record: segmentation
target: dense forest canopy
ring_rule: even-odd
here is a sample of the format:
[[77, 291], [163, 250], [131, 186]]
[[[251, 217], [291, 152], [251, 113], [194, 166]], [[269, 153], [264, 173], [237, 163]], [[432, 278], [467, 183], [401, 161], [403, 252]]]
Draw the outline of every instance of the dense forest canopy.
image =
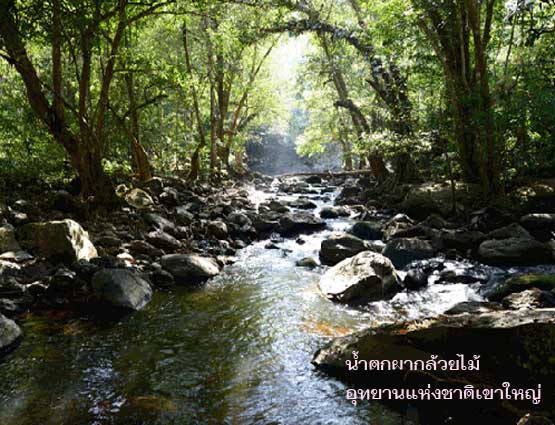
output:
[[[134, 1], [10, 0], [0, 9], [0, 163], [2, 177], [57, 178], [79, 175], [83, 195], [109, 201], [113, 193], [112, 176], [123, 172], [147, 181], [156, 172], [174, 171], [194, 180], [244, 174], [245, 145], [262, 127], [281, 122], [289, 123], [289, 133], [295, 133], [298, 152], [308, 156], [325, 151], [328, 145], [340, 146], [345, 169], [369, 167], [378, 181], [394, 180], [400, 182], [447, 179], [476, 183], [487, 199], [498, 199], [512, 183], [525, 177], [553, 175], [555, 164], [555, 3], [551, 0], [415, 0], [408, 2], [397, 0], [270, 0]], [[286, 55], [290, 37], [305, 37], [294, 85], [285, 89], [276, 54]]]

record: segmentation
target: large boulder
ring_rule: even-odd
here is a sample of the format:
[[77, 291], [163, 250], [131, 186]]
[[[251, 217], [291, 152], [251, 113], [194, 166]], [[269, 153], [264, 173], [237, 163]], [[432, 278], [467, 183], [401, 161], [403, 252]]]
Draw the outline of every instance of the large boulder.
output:
[[413, 227], [414, 223], [413, 220], [404, 214], [397, 214], [388, 221], [385, 225], [383, 229], [383, 237], [386, 241], [395, 237], [397, 233], [401, 232]]
[[119, 308], [136, 311], [141, 309], [152, 299], [152, 290], [148, 282], [135, 272], [130, 270], [122, 269], [102, 269], [94, 274], [92, 280], [91, 284], [93, 292], [96, 298], [113, 306]]
[[351, 258], [346, 259], [329, 269], [322, 277], [319, 283], [320, 290], [331, 300], [343, 303], [356, 304], [391, 298], [402, 289], [399, 278], [391, 261], [382, 255], [371, 251], [364, 251]]
[[[555, 347], [555, 309], [497, 311], [478, 314], [468, 314], [448, 315], [370, 328], [347, 336], [336, 338], [315, 353], [313, 365], [346, 381], [355, 381], [356, 388], [424, 388], [429, 384], [434, 388], [453, 388], [450, 384], [462, 389], [466, 385], [471, 385], [475, 388], [504, 388], [503, 382], [509, 382], [510, 388], [535, 389], [537, 397], [538, 384], [541, 384], [541, 404], [533, 404], [530, 400], [520, 401], [505, 399], [503, 403], [449, 402], [409, 402], [419, 410], [421, 423], [444, 423], [448, 416], [455, 418], [457, 423], [502, 423], [482, 421], [485, 416], [484, 409], [495, 409], [499, 416], [507, 419], [504, 423], [516, 423], [519, 409], [540, 410], [549, 416], [555, 414], [555, 405], [549, 402], [555, 398], [555, 384], [552, 377], [555, 373], [555, 363], [551, 361]], [[429, 369], [410, 371], [407, 366], [402, 370], [384, 371], [364, 371], [361, 364], [356, 371], [348, 370], [354, 359], [354, 352], [359, 359], [384, 361], [421, 360]], [[449, 366], [451, 370], [442, 369], [444, 360], [460, 360], [459, 355], [463, 356], [465, 368]], [[468, 370], [469, 361], [477, 362], [475, 356], [479, 356], [480, 363], [479, 370]]]
[[12, 347], [18, 340], [22, 336], [22, 332], [18, 325], [12, 320], [7, 318], [0, 313], [0, 353]]
[[174, 276], [177, 284], [183, 283], [188, 284], [197, 284], [217, 275], [220, 273], [220, 266], [213, 258], [200, 256], [195, 254], [173, 254], [161, 257], [161, 264], [164, 269]]
[[397, 238], [389, 241], [386, 245], [383, 254], [390, 259], [396, 268], [401, 268], [412, 262], [412, 261], [426, 259], [434, 256], [435, 250], [430, 242], [430, 241], [414, 238]]
[[455, 229], [457, 230], [447, 229], [439, 232], [435, 240], [438, 249], [445, 250], [454, 249], [464, 253], [468, 250], [476, 250], [485, 237], [484, 233], [475, 230]]
[[368, 240], [381, 240], [383, 236], [383, 232], [382, 225], [378, 223], [374, 222], [366, 221], [361, 221], [354, 224], [348, 231], [352, 234], [361, 239]]
[[279, 221], [279, 231], [282, 235], [291, 236], [302, 233], [311, 233], [326, 228], [326, 222], [309, 213], [298, 213], [296, 214], [285, 214]]
[[14, 227], [8, 224], [0, 226], [0, 254], [7, 252], [16, 252], [21, 250], [21, 249], [15, 238], [15, 231]]
[[536, 213], [526, 215], [521, 218], [520, 223], [523, 227], [534, 235], [537, 239], [544, 241], [554, 238], [555, 232], [555, 214], [542, 214]]
[[363, 251], [369, 250], [369, 246], [363, 240], [351, 235], [342, 233], [331, 234], [330, 237], [322, 241], [319, 256], [322, 264], [329, 265], [334, 265]]
[[80, 224], [72, 220], [67, 219], [60, 221], [55, 221], [36, 223], [31, 223], [21, 226], [18, 231], [19, 239], [22, 246], [27, 249], [34, 249], [42, 256], [51, 261], [71, 264], [80, 260], [90, 260], [98, 255], [96, 249], [90, 240], [87, 232], [82, 228]]
[[147, 208], [153, 205], [154, 203], [153, 199], [148, 193], [141, 189], [135, 188], [125, 195], [125, 199], [128, 204], [135, 208], [140, 209]]
[[487, 264], [494, 265], [534, 265], [538, 264], [549, 263], [554, 260], [552, 248], [547, 244], [533, 239], [525, 238], [510, 238], [508, 239], [493, 239], [482, 242], [478, 250], [479, 259]]
[[555, 179], [547, 179], [529, 183], [518, 188], [511, 194], [511, 195], [526, 212], [555, 213]]

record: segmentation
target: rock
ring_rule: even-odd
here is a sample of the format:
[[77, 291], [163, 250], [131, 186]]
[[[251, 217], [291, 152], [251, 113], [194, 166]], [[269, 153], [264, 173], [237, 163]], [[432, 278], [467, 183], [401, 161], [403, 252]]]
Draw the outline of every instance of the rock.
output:
[[167, 288], [171, 287], [175, 285], [175, 281], [173, 275], [167, 271], [161, 270], [157, 270], [150, 273], [149, 276], [150, 280], [153, 284], [155, 286], [159, 288]]
[[488, 299], [492, 301], [499, 301], [511, 294], [520, 292], [534, 288], [546, 291], [550, 291], [555, 290], [555, 275], [529, 274], [525, 275], [513, 276], [496, 285], [492, 291], [487, 294]]
[[322, 264], [329, 265], [334, 265], [363, 251], [369, 250], [368, 245], [362, 240], [352, 235], [341, 233], [331, 234], [330, 237], [322, 241], [319, 256]]
[[529, 183], [516, 189], [511, 195], [520, 205], [524, 211], [528, 212], [545, 213], [555, 213], [555, 179], [545, 179]]
[[141, 189], [135, 188], [130, 191], [125, 197], [126, 202], [133, 207], [137, 209], [147, 208], [153, 205], [154, 203], [153, 199], [148, 193]]
[[278, 218], [275, 218], [264, 215], [256, 215], [253, 219], [253, 226], [257, 232], [264, 234], [265, 233], [270, 233], [275, 231], [279, 226], [279, 222]]
[[72, 213], [79, 214], [83, 211], [83, 206], [79, 200], [75, 197], [65, 190], [60, 190], [55, 192], [52, 199], [51, 206], [52, 209], [65, 213]]
[[508, 226], [503, 227], [492, 231], [487, 234], [486, 239], [508, 239], [512, 238], [527, 239], [533, 239], [532, 235], [523, 227], [517, 223], [513, 223]]
[[299, 198], [299, 199], [289, 202], [289, 206], [293, 208], [308, 210], [309, 209], [313, 209], [317, 208], [317, 205], [313, 202], [308, 199], [304, 198]]
[[15, 231], [14, 227], [8, 224], [0, 226], [0, 254], [8, 252], [16, 252], [21, 251], [21, 248], [17, 242], [15, 236]]
[[397, 238], [389, 241], [386, 245], [383, 254], [390, 259], [397, 268], [401, 268], [412, 262], [412, 261], [424, 259], [434, 256], [435, 250], [429, 241], [413, 238]]
[[475, 251], [483, 240], [485, 239], [485, 234], [479, 231], [458, 229], [459, 230], [444, 230], [440, 232], [435, 240], [437, 244], [437, 248], [441, 250], [449, 250], [453, 249], [465, 254], [469, 250]]
[[218, 221], [212, 221], [207, 224], [207, 230], [209, 234], [220, 240], [225, 240], [228, 236], [228, 230], [227, 226], [224, 222]]
[[163, 181], [161, 178], [157, 177], [153, 177], [153, 178], [141, 184], [142, 187], [147, 190], [151, 193], [157, 196], [158, 196], [162, 193], [164, 186]]
[[18, 325], [12, 320], [7, 318], [0, 313], [0, 352], [7, 350], [12, 347], [19, 340], [22, 335], [22, 332]]
[[473, 230], [478, 230], [484, 232], [488, 232], [503, 227], [507, 226], [517, 221], [513, 215], [503, 210], [493, 207], [487, 207], [471, 213], [470, 228]]
[[242, 227], [245, 226], [251, 226], [252, 222], [249, 217], [245, 214], [237, 212], [233, 212], [233, 213], [228, 214], [227, 219], [229, 222], [237, 225]]
[[382, 226], [378, 223], [366, 221], [361, 221], [354, 224], [348, 231], [350, 233], [361, 239], [368, 240], [381, 240], [383, 236]]
[[156, 247], [166, 250], [179, 250], [182, 246], [181, 242], [172, 236], [162, 231], [154, 231], [156, 232], [151, 232], [146, 235], [146, 239], [148, 242]]
[[164, 252], [160, 249], [145, 241], [141, 240], [134, 240], [129, 243], [129, 250], [135, 253], [139, 254], [143, 254], [152, 257], [158, 257], [164, 255]]
[[38, 254], [54, 262], [61, 262], [68, 265], [80, 260], [89, 260], [97, 256], [97, 251], [90, 240], [87, 232], [77, 222], [67, 219], [66, 220], [26, 224], [18, 229], [19, 239], [22, 246], [27, 249], [36, 249]]
[[554, 258], [552, 248], [547, 244], [531, 239], [512, 238], [500, 240], [495, 239], [482, 242], [478, 249], [478, 253], [480, 260], [487, 264], [494, 265], [532, 265], [552, 262]]
[[143, 308], [152, 299], [152, 290], [148, 282], [131, 270], [121, 269], [102, 269], [93, 275], [91, 287], [96, 298], [115, 307], [137, 311]]
[[326, 227], [325, 221], [319, 219], [312, 214], [306, 213], [300, 213], [296, 214], [285, 214], [279, 221], [279, 230], [282, 235], [291, 236], [302, 233], [309, 233], [321, 230]]
[[76, 272], [65, 267], [60, 267], [55, 273], [49, 280], [49, 290], [60, 292], [63, 292], [80, 289], [85, 283], [79, 279]]
[[422, 226], [440, 230], [441, 229], [448, 229], [453, 227], [453, 225], [446, 220], [444, 218], [437, 214], [430, 214], [426, 219], [419, 223], [420, 226]]
[[464, 265], [464, 266], [446, 269], [439, 273], [438, 283], [446, 284], [471, 284], [478, 283], [483, 284], [488, 282], [490, 278], [490, 273], [487, 268], [480, 265], [470, 266], [472, 265]]
[[175, 220], [176, 220], [178, 224], [186, 226], [191, 224], [194, 220], [194, 215], [190, 212], [188, 210], [185, 206], [180, 206], [175, 208]]
[[104, 235], [95, 240], [95, 245], [98, 246], [106, 248], [117, 248], [121, 246], [122, 244], [122, 240], [112, 235]]
[[423, 268], [411, 268], [407, 273], [403, 281], [404, 287], [409, 290], [418, 290], [427, 286], [428, 284], [428, 280], [429, 276]]
[[149, 224], [155, 229], [158, 229], [165, 232], [171, 232], [175, 230], [175, 224], [171, 221], [165, 218], [158, 214], [152, 213], [148, 213], [144, 215], [145, 221]]
[[386, 241], [394, 237], [395, 234], [400, 231], [405, 230], [413, 226], [414, 222], [406, 215], [402, 214], [397, 214], [388, 221], [383, 228], [383, 237]]
[[462, 302], [457, 304], [453, 307], [445, 312], [444, 314], [448, 315], [469, 314], [476, 314], [489, 313], [494, 311], [498, 311], [502, 310], [501, 305], [494, 303], [474, 301], [470, 301], [466, 302]]
[[174, 188], [170, 187], [165, 187], [159, 197], [161, 203], [167, 206], [172, 207], [178, 206], [180, 202], [179, 196], [179, 192]]
[[326, 219], [334, 219], [339, 217], [339, 213], [335, 207], [323, 207], [320, 212], [320, 217]]
[[265, 249], [270, 250], [278, 250], [281, 248], [273, 242], [269, 241], [271, 242], [266, 243], [264, 247]]
[[296, 266], [301, 267], [305, 267], [311, 269], [315, 268], [319, 266], [318, 262], [313, 258], [311, 257], [308, 257], [301, 259], [296, 262]]
[[313, 176], [309, 176], [305, 179], [306, 183], [313, 184], [318, 184], [322, 182], [322, 178], [321, 177], [316, 175], [311, 175]]
[[546, 308], [555, 307], [555, 295], [551, 292], [547, 291], [543, 291], [537, 288], [533, 288], [511, 294], [502, 299], [502, 304], [505, 308], [514, 310], [523, 309]]
[[542, 241], [546, 241], [554, 238], [555, 230], [555, 214], [530, 214], [526, 215], [521, 218], [520, 223], [523, 227], [533, 234], [536, 238]]
[[[381, 376], [385, 378], [387, 388], [422, 388], [429, 384], [433, 387], [443, 385], [447, 379], [478, 387], [484, 385], [503, 389], [502, 382], [510, 382], [512, 388], [534, 388], [537, 394], [540, 382], [542, 405], [538, 407], [549, 415], [554, 413], [554, 406], [544, 400], [552, 400], [555, 394], [555, 385], [551, 378], [555, 372], [555, 364], [549, 361], [555, 350], [555, 309], [539, 309], [535, 310], [507, 310], [476, 314], [443, 315], [436, 318], [428, 318], [371, 328], [333, 339], [314, 354], [313, 363], [316, 367], [342, 379], [351, 381], [355, 378], [362, 388], [376, 387]], [[359, 359], [396, 360], [422, 360], [426, 362], [436, 355], [439, 360], [457, 359], [458, 354], [464, 355], [466, 363], [475, 355], [480, 355], [479, 371], [464, 370], [443, 372], [438, 367], [437, 371], [413, 372], [407, 370], [382, 372], [349, 371], [345, 362], [353, 359], [353, 352], [357, 354]], [[435, 416], [421, 423], [444, 423], [447, 416], [456, 417], [458, 423], [471, 423], [476, 420], [476, 411], [468, 409], [467, 404], [459, 403], [461, 411], [455, 411], [456, 401], [444, 406], [423, 402], [417, 406], [424, 408], [428, 405]], [[514, 414], [518, 406], [528, 409], [533, 406], [529, 400], [523, 404], [517, 401], [505, 399], [502, 404], [491, 408], [502, 408]], [[459, 415], [467, 413], [468, 417], [464, 419]], [[498, 412], [499, 419], [504, 416]], [[486, 378], [483, 371], [487, 371]]]
[[161, 264], [164, 269], [174, 276], [177, 284], [195, 284], [206, 280], [219, 274], [220, 272], [220, 267], [216, 261], [210, 257], [205, 257], [194, 254], [173, 254], [161, 257]]
[[358, 186], [351, 186], [345, 185], [341, 190], [341, 191], [335, 200], [336, 205], [349, 205], [360, 204], [360, 198], [362, 194], [362, 189]]
[[391, 298], [402, 289], [399, 278], [390, 260], [380, 254], [369, 251], [359, 253], [353, 257], [344, 260], [328, 270], [322, 277], [319, 283], [320, 290], [330, 299], [337, 302], [357, 304], [372, 301]]
[[547, 418], [543, 416], [527, 414], [518, 421], [517, 425], [553, 425], [553, 422]]

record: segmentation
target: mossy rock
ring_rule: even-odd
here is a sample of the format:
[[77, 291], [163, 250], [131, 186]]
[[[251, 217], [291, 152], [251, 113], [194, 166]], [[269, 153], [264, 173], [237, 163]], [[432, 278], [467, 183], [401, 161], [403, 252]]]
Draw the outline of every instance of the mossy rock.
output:
[[528, 275], [523, 275], [512, 277], [499, 284], [488, 296], [489, 300], [494, 301], [498, 301], [513, 293], [521, 292], [528, 289], [535, 288], [548, 291], [555, 289], [555, 275], [539, 274], [526, 274]]

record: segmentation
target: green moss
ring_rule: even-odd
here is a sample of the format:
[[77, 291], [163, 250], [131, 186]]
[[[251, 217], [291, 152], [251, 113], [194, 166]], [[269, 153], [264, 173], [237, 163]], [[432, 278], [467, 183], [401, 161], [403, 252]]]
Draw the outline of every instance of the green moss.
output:
[[529, 275], [523, 275], [512, 277], [499, 284], [492, 293], [487, 297], [492, 301], [498, 301], [507, 296], [513, 293], [521, 292], [528, 289], [535, 288], [549, 291], [555, 289], [555, 275], [539, 274], [531, 274]]

